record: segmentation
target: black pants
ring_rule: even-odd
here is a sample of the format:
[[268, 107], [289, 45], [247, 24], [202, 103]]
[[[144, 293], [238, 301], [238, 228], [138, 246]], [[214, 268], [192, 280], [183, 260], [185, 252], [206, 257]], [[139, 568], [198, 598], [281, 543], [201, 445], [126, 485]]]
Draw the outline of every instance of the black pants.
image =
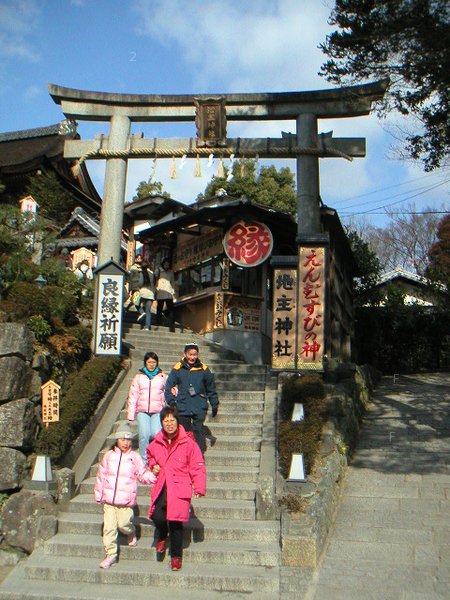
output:
[[158, 540], [166, 539], [168, 534], [170, 535], [170, 553], [172, 557], [182, 557], [183, 527], [183, 523], [178, 521], [167, 521], [167, 496], [166, 487], [165, 485], [155, 503], [152, 519], [156, 527]]
[[195, 415], [191, 416], [179, 415], [179, 423], [183, 426], [186, 431], [192, 431], [194, 435], [196, 441], [203, 455], [205, 453], [206, 447], [204, 431], [203, 424], [204, 426], [204, 418]]
[[175, 331], [174, 324], [174, 308], [173, 310], [174, 303], [172, 298], [168, 299], [157, 299], [157, 321], [158, 325], [162, 325], [162, 315], [163, 311], [164, 303], [166, 304], [166, 312], [170, 331]]

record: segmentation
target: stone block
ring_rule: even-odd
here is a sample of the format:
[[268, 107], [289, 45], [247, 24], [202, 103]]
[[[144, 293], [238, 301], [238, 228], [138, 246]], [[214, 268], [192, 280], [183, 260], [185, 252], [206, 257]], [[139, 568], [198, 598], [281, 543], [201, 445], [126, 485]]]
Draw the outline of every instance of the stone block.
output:
[[58, 526], [58, 520], [56, 515], [39, 515], [36, 521], [36, 526], [35, 547], [42, 544], [49, 539], [55, 535], [56, 535]]
[[1, 466], [0, 475], [0, 490], [13, 490], [18, 488], [25, 475], [26, 463], [26, 458], [24, 454], [18, 450], [10, 448], [0, 447], [0, 462]]
[[57, 512], [56, 504], [50, 494], [35, 494], [27, 490], [22, 490], [16, 494], [13, 494], [7, 501], [4, 506], [2, 513], [2, 520], [3, 532], [6, 541], [10, 546], [21, 549], [29, 554], [33, 551], [37, 537], [38, 531], [40, 536], [48, 534], [54, 526], [53, 519], [42, 520], [42, 517], [51, 516], [56, 518]]
[[0, 373], [2, 373], [0, 380], [0, 404], [25, 397], [33, 401], [38, 401], [40, 398], [40, 388], [41, 382], [38, 376], [25, 361], [16, 356], [5, 356], [0, 359]]
[[39, 426], [35, 412], [34, 404], [25, 398], [23, 398], [0, 405], [0, 446], [21, 449], [29, 449], [36, 436]]
[[62, 503], [70, 501], [74, 495], [75, 487], [75, 472], [68, 468], [61, 468], [56, 473], [56, 477], [58, 485], [58, 490], [57, 495], [58, 503]]
[[282, 539], [281, 558], [282, 565], [286, 567], [309, 567], [314, 568], [317, 564], [317, 555], [316, 540], [312, 537], [308, 537], [287, 535], [283, 535]]
[[23, 323], [2, 323], [2, 327], [0, 329], [0, 357], [9, 356], [15, 356], [27, 361], [31, 361], [33, 354], [33, 346], [34, 336], [30, 330]]

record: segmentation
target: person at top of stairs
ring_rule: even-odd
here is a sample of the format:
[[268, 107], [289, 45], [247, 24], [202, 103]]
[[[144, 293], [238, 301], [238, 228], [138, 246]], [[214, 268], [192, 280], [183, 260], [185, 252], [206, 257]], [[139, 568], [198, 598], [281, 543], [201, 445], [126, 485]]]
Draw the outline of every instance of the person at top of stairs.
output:
[[128, 545], [133, 546], [137, 545], [136, 531], [133, 522], [134, 513], [133, 509], [137, 501], [137, 481], [146, 484], [156, 483], [157, 477], [145, 464], [138, 452], [132, 450], [132, 441], [133, 435], [129, 426], [125, 424], [118, 429], [115, 435], [116, 439], [115, 445], [104, 456], [98, 468], [94, 491], [94, 497], [96, 502], [103, 505], [103, 544], [105, 549], [106, 557], [99, 565], [101, 569], [107, 569], [117, 562], [118, 558], [117, 538], [119, 530], [128, 536]]
[[155, 299], [155, 277], [153, 271], [151, 271], [149, 264], [145, 263], [142, 266], [143, 283], [139, 290], [140, 296], [140, 302], [138, 310], [139, 314], [137, 322], [141, 323], [141, 327], [147, 330], [151, 330], [151, 310], [153, 302]]
[[170, 533], [171, 568], [175, 571], [181, 569], [182, 561], [183, 522], [189, 522], [192, 491], [197, 498], [206, 494], [206, 470], [204, 460], [197, 444], [192, 437], [179, 422], [179, 417], [175, 406], [167, 406], [161, 412], [161, 419], [162, 429], [147, 447], [148, 464], [154, 473], [159, 473], [156, 485], [152, 488], [150, 496], [151, 500], [148, 516], [153, 520], [156, 527], [156, 551], [158, 560], [163, 560], [167, 544], [167, 537]]
[[[203, 454], [206, 448], [205, 437], [203, 427], [207, 412], [209, 401], [212, 411], [212, 417], [216, 417], [219, 404], [214, 375], [210, 370], [199, 358], [199, 346], [193, 342], [185, 345], [182, 360], [174, 365], [167, 378], [165, 390], [165, 398], [168, 405], [176, 404], [180, 422], [186, 431], [192, 431]], [[172, 393], [174, 386], [177, 390], [177, 394]]]
[[134, 377], [131, 383], [128, 395], [127, 404], [127, 417], [128, 421], [132, 422], [137, 419], [139, 443], [139, 452], [145, 463], [147, 461], [146, 452], [146, 448], [149, 443], [161, 429], [159, 414], [162, 409], [165, 405], [165, 400], [164, 393], [167, 376], [159, 367], [159, 359], [157, 354], [153, 352], [147, 352], [144, 356], [143, 361], [144, 365]]

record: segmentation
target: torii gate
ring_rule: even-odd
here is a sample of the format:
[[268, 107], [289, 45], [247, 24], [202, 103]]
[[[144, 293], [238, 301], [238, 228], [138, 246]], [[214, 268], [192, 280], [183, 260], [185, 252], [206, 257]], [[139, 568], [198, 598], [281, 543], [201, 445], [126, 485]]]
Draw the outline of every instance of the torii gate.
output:
[[[110, 122], [109, 135], [95, 140], [69, 140], [65, 142], [64, 157], [71, 159], [106, 159], [106, 169], [98, 257], [100, 265], [112, 258], [119, 261], [128, 158], [168, 158], [185, 155], [189, 157], [206, 156], [213, 152], [217, 156], [243, 158], [258, 156], [262, 158], [297, 158], [298, 238], [320, 232], [319, 193], [319, 157], [342, 157], [349, 159], [365, 156], [365, 138], [334, 138], [330, 135], [318, 134], [317, 119], [343, 118], [369, 115], [373, 102], [383, 97], [388, 83], [384, 80], [370, 84], [315, 91], [273, 93], [209, 95], [158, 95], [118, 94], [79, 90], [49, 84], [49, 93], [68, 119]], [[296, 134], [278, 138], [226, 138], [226, 121], [257, 121], [262, 120], [296, 120]], [[157, 138], [149, 139], [130, 134], [132, 122], [197, 122], [197, 138]], [[208, 125], [214, 124], [214, 135], [208, 137]]]
[[[327, 350], [335, 357], [349, 359], [349, 328], [341, 326], [346, 318], [330, 317], [328, 263], [327, 248], [329, 241], [327, 235], [321, 234], [320, 211], [319, 158], [334, 157], [352, 158], [365, 156], [365, 138], [333, 138], [331, 134], [318, 134], [318, 120], [369, 115], [373, 102], [383, 97], [389, 81], [384, 80], [370, 84], [316, 91], [251, 94], [201, 95], [149, 95], [117, 94], [77, 90], [49, 84], [49, 93], [68, 119], [110, 122], [109, 135], [95, 140], [69, 140], [65, 141], [64, 156], [82, 162], [88, 159], [107, 159], [98, 254], [98, 265], [104, 265], [111, 261], [119, 262], [128, 158], [173, 158], [177, 156], [199, 157], [213, 154], [219, 157], [295, 158], [297, 169], [297, 235], [298, 257], [272, 257], [271, 262], [274, 272], [274, 285], [272, 339], [272, 368], [280, 370], [323, 370]], [[296, 120], [296, 133], [279, 138], [226, 138], [226, 121]], [[139, 135], [130, 135], [132, 122], [196, 122], [197, 138], [179, 139], [146, 139]], [[340, 298], [335, 307], [339, 312]]]

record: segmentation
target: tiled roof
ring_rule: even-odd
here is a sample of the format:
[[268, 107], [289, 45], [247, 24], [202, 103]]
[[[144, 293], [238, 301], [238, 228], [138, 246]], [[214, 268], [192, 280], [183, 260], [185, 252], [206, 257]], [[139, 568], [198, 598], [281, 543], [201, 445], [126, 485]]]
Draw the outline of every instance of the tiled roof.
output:
[[55, 135], [66, 135], [70, 133], [75, 134], [77, 127], [75, 121], [64, 120], [59, 123], [43, 127], [9, 132], [0, 133], [0, 143], [4, 142], [29, 139], [31, 138], [44, 137]]
[[[82, 207], [76, 207], [69, 220], [66, 224], [60, 231], [58, 235], [59, 239], [57, 243], [59, 247], [77, 247], [89, 244], [90, 245], [98, 245], [100, 230], [100, 222], [86, 213]], [[89, 232], [92, 233], [92, 236], [82, 237], [76, 237], [64, 238], [65, 233], [67, 233], [75, 222], [79, 223], [84, 228]], [[121, 244], [121, 249], [126, 252], [127, 248], [126, 242], [122, 239]]]

